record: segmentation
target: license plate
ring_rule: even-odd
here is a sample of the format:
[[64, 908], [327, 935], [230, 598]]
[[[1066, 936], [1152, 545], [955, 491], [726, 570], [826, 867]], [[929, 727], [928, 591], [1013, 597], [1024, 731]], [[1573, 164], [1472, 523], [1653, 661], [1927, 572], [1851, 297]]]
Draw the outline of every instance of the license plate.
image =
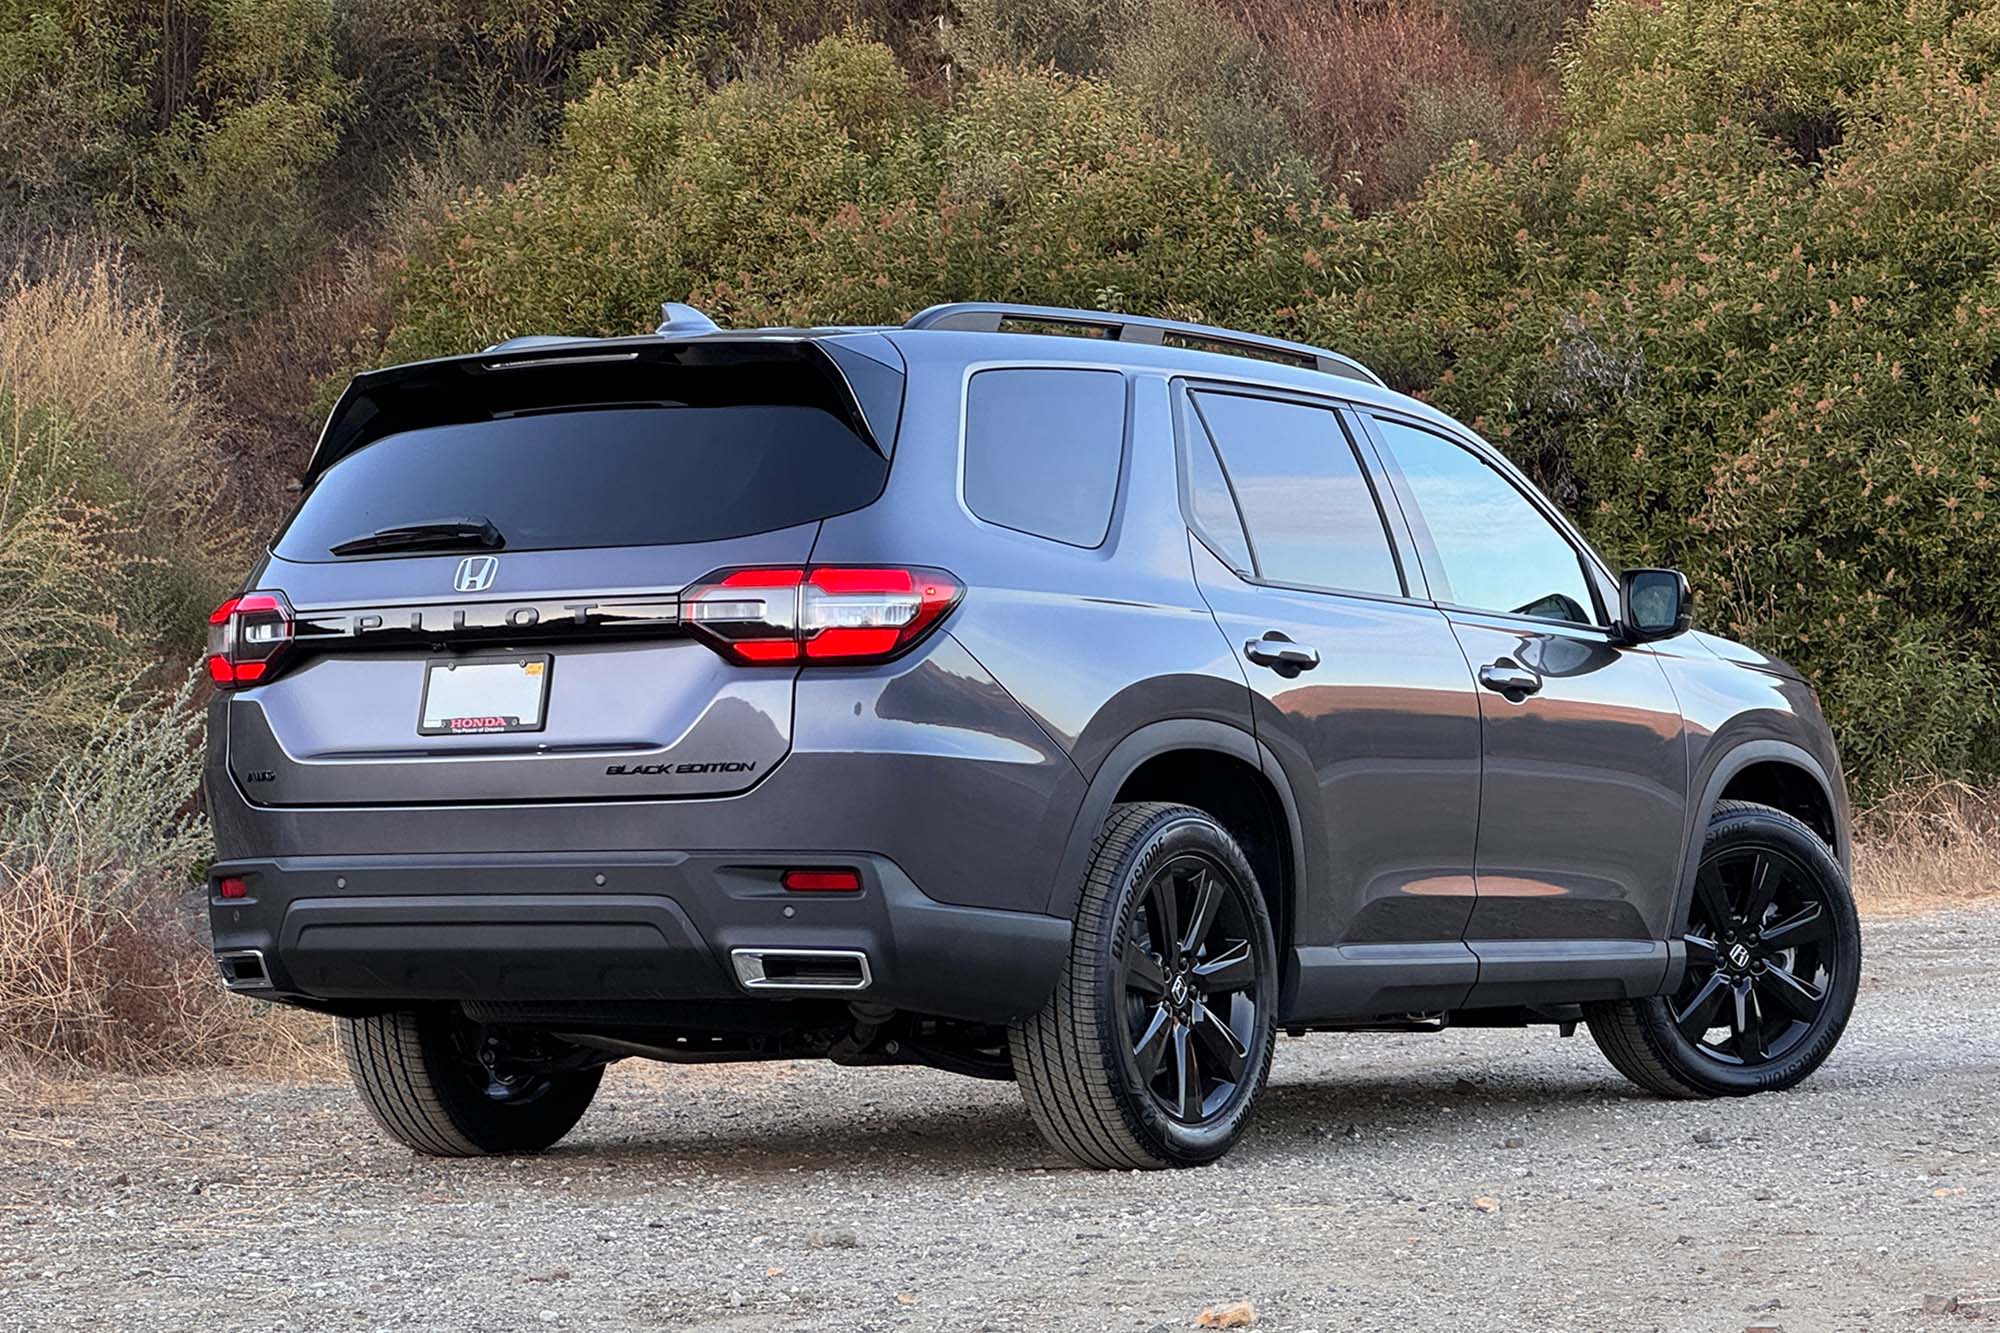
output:
[[518, 658], [486, 658], [434, 661], [427, 663], [418, 730], [421, 735], [455, 735], [537, 731], [543, 728], [551, 661], [547, 655]]

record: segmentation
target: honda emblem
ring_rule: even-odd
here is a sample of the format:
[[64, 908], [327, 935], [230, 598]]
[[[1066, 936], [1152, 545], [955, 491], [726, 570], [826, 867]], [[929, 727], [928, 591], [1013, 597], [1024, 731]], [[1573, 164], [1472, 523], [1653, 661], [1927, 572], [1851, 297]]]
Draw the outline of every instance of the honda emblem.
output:
[[497, 572], [498, 557], [489, 555], [467, 557], [460, 561], [456, 569], [453, 581], [454, 590], [463, 593], [484, 592], [492, 586]]

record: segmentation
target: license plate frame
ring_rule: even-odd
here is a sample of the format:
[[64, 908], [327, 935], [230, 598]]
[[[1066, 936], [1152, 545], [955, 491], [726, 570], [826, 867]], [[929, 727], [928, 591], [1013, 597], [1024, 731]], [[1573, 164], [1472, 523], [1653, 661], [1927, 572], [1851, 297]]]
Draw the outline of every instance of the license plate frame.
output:
[[[553, 660], [551, 654], [512, 654], [508, 655], [427, 659], [417, 721], [418, 734], [424, 736], [492, 735], [543, 731], [545, 727]], [[528, 694], [532, 692], [533, 714], [520, 711], [528, 701]], [[482, 702], [478, 696], [483, 687], [490, 702]], [[504, 668], [515, 668], [520, 674], [509, 677]], [[437, 690], [441, 678], [446, 688]]]

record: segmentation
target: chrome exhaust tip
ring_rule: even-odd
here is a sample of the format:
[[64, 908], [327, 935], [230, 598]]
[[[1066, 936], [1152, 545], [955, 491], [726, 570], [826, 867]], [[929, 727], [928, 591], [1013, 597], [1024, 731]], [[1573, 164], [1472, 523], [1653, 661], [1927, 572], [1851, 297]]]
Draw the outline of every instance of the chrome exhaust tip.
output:
[[253, 990], [270, 989], [272, 984], [262, 951], [255, 949], [220, 950], [214, 955], [224, 983], [230, 990]]
[[866, 989], [873, 980], [866, 953], [856, 950], [796, 948], [739, 948], [731, 950], [731, 959], [739, 983], [748, 990], [816, 991], [856, 991]]

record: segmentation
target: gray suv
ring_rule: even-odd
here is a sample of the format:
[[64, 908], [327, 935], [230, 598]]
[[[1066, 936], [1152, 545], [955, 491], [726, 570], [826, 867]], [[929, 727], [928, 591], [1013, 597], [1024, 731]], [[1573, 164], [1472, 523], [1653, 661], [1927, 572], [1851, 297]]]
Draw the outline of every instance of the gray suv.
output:
[[208, 799], [221, 855], [208, 876], [215, 951], [230, 988], [337, 1015], [354, 1083], [383, 1130], [421, 1153], [536, 1152], [574, 1127], [612, 1060], [712, 1061], [823, 1057], [848, 1065], [920, 1064], [1019, 1084], [1033, 1119], [1060, 1152], [1091, 1167], [1187, 1166], [1219, 1158], [1244, 1130], [1284, 1032], [1584, 1024], [1620, 1073], [1664, 1097], [1732, 1096], [1793, 1085], [1826, 1058], [1852, 1010], [1860, 964], [1842, 771], [1811, 688], [1785, 663], [1691, 628], [1688, 584], [1673, 570], [1611, 570], [1512, 465], [1467, 429], [1338, 353], [1231, 331], [1089, 311], [967, 304], [931, 308], [902, 327], [724, 330], [678, 305], [653, 337], [531, 340], [360, 375], [338, 400], [310, 462], [297, 511], [211, 626]]

